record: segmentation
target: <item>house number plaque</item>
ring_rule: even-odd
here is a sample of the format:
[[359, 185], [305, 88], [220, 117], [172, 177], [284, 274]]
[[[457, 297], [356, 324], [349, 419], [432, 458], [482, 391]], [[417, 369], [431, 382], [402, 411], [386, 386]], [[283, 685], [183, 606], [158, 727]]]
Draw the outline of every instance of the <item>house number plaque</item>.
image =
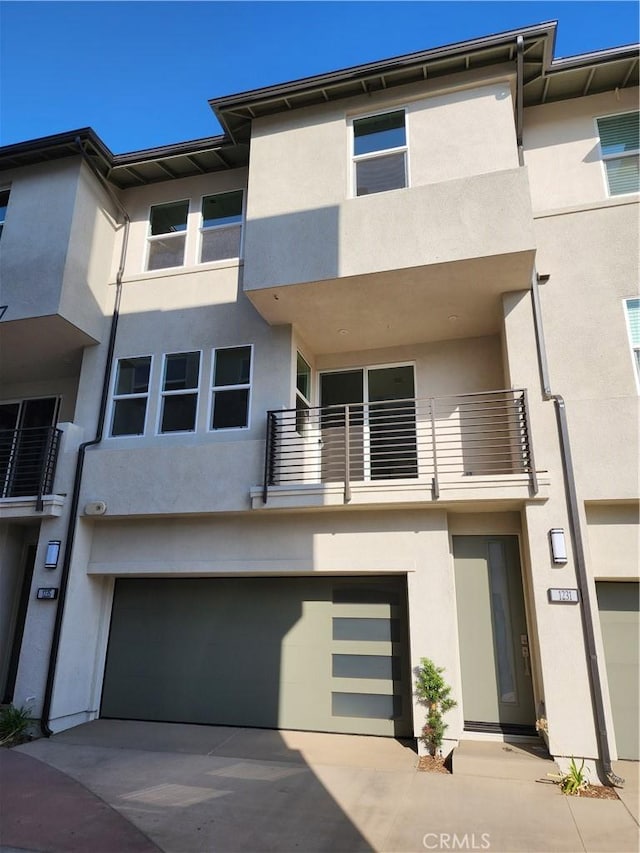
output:
[[58, 592], [58, 588], [54, 587], [47, 588], [38, 588], [37, 593], [37, 599], [42, 600], [53, 600], [57, 599]]
[[562, 603], [573, 604], [579, 602], [579, 594], [577, 589], [550, 588], [548, 591], [548, 598], [551, 603]]

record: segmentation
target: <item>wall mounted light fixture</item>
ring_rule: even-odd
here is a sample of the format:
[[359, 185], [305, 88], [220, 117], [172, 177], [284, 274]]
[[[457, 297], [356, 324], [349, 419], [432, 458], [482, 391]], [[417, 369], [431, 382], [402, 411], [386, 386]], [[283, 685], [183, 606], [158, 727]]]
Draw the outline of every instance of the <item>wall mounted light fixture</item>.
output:
[[552, 528], [549, 532], [551, 551], [554, 564], [564, 564], [568, 561], [565, 538], [565, 534], [563, 528]]
[[55, 569], [57, 568], [61, 545], [61, 540], [51, 540], [48, 542], [44, 565], [46, 569]]

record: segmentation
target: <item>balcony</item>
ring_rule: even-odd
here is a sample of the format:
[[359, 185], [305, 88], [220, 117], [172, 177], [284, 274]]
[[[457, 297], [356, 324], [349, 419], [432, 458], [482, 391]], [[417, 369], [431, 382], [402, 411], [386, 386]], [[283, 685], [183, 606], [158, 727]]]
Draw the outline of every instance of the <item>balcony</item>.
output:
[[5, 517], [12, 517], [23, 508], [25, 503], [35, 503], [35, 511], [42, 512], [44, 508], [44, 496], [52, 493], [62, 430], [54, 427], [37, 427], [21, 429], [0, 430], [0, 516]]
[[492, 500], [499, 501], [545, 500], [546, 481], [540, 483], [534, 460], [525, 390], [499, 390], [464, 395], [268, 412], [266, 449], [263, 487], [252, 491], [253, 508], [285, 508], [354, 505]]

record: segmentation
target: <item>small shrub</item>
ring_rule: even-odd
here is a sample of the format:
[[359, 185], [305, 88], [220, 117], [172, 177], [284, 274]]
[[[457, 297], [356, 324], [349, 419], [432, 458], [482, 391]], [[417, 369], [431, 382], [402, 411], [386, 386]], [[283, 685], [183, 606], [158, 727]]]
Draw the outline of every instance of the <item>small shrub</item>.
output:
[[0, 709], [0, 746], [23, 742], [29, 738], [29, 731], [31, 724], [30, 713], [30, 709], [24, 706], [16, 707], [12, 704]]
[[444, 668], [437, 667], [429, 658], [421, 658], [421, 665], [415, 669], [416, 682], [415, 687], [415, 694], [420, 702], [426, 707], [427, 717], [420, 739], [428, 749], [430, 754], [435, 756], [441, 749], [447, 725], [444, 721], [443, 715], [458, 704], [450, 697], [451, 689], [442, 676]]
[[588, 769], [585, 772], [584, 765], [584, 758], [579, 768], [573, 756], [570, 761], [569, 768], [567, 772], [560, 774], [549, 774], [547, 775], [555, 780], [564, 794], [568, 795], [579, 796], [582, 790], [586, 789], [589, 785], [587, 777]]

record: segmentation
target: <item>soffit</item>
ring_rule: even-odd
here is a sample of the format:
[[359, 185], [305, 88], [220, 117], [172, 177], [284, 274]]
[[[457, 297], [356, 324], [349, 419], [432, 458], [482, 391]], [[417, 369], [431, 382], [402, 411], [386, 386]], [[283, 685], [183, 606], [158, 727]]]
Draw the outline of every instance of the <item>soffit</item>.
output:
[[223, 127], [234, 140], [249, 140], [252, 119], [390, 89], [459, 72], [483, 69], [503, 63], [512, 63], [515, 71], [518, 36], [523, 38], [524, 107], [638, 85], [638, 46], [634, 45], [563, 59], [553, 60], [557, 21], [530, 27], [360, 66], [208, 101]]

